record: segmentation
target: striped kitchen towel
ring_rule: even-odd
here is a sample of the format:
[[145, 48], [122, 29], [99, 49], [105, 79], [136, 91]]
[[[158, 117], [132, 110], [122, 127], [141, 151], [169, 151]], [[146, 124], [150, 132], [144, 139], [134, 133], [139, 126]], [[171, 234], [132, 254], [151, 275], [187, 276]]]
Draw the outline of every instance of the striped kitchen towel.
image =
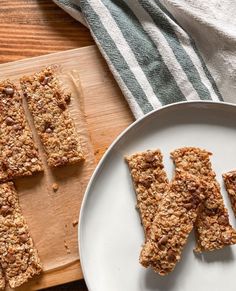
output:
[[108, 64], [125, 97], [135, 117], [139, 118], [154, 109], [170, 103], [188, 100], [207, 100], [236, 102], [234, 98], [236, 91], [236, 22], [235, 18], [236, 6], [236, 1], [224, 0], [207, 1], [203, 0], [155, 0], [54, 0], [57, 4], [82, 23], [88, 26], [95, 41]]

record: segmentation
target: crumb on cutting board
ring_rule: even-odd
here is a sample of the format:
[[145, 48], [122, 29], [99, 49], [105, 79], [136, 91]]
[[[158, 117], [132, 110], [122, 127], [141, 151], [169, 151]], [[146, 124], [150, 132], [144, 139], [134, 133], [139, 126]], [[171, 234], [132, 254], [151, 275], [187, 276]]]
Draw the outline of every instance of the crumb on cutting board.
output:
[[56, 183], [53, 183], [52, 186], [53, 191], [56, 192], [58, 191], [59, 187], [60, 186]]
[[78, 224], [78, 220], [74, 220], [72, 223], [73, 227], [77, 226]]
[[64, 246], [68, 254], [72, 253], [71, 252], [66, 240], [64, 240]]

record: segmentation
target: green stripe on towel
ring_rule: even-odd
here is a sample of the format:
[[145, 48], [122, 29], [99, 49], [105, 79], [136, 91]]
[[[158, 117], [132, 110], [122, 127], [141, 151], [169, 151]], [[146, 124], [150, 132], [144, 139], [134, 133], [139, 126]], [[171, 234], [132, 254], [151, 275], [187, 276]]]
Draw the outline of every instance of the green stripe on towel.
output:
[[159, 9], [154, 9], [150, 1], [144, 0], [139, 0], [142, 6], [149, 14], [152, 17], [153, 21], [163, 34], [173, 51], [179, 63], [188, 77], [189, 80], [192, 84], [194, 88], [198, 93], [199, 97], [204, 100], [212, 100], [210, 93], [208, 89], [202, 82], [198, 72], [195, 67], [189, 55], [187, 54], [175, 33], [175, 32], [164, 13]]
[[118, 27], [121, 31], [124, 37], [135, 56], [147, 79], [152, 87], [154, 92], [163, 105], [175, 102], [187, 100], [182, 93], [175, 80], [162, 58], [157, 48], [151, 39], [145, 31], [140, 23], [134, 14], [124, 2], [122, 1], [115, 3], [106, 0], [102, 0], [103, 4], [107, 7], [111, 15], [115, 20]]
[[123, 57], [118, 50], [116, 45], [104, 27], [99, 17], [87, 1], [81, 1], [81, 7], [83, 12], [86, 17], [86, 19], [94, 34], [99, 41], [106, 54], [109, 58], [111, 62], [116, 68], [119, 72], [119, 74], [123, 81], [134, 97], [142, 110], [144, 114], [149, 112], [149, 111], [153, 110], [153, 106], [151, 105], [144, 92], [133, 73], [131, 72], [129, 67], [127, 63]]

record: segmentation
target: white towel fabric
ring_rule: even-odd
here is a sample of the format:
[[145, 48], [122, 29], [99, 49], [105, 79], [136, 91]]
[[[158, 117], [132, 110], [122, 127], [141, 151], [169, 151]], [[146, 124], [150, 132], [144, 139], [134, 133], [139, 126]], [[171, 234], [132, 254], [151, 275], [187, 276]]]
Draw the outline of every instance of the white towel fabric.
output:
[[232, 0], [211, 0], [207, 1], [201, 0], [174, 0], [161, 0], [161, 1], [178, 22], [193, 39], [213, 77], [223, 97], [224, 101], [236, 103], [236, 1]]

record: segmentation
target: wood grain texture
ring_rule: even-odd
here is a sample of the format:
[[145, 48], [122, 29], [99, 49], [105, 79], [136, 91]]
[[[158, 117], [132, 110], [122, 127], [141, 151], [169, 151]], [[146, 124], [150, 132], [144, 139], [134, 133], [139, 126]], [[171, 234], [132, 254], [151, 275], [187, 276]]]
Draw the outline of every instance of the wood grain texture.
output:
[[1, 41], [0, 50], [0, 63], [2, 63], [45, 54], [86, 46], [90, 45], [94, 43], [88, 29], [71, 17], [50, 0], [14, 0], [10, 1], [6, 0], [0, 0], [0, 37]]

